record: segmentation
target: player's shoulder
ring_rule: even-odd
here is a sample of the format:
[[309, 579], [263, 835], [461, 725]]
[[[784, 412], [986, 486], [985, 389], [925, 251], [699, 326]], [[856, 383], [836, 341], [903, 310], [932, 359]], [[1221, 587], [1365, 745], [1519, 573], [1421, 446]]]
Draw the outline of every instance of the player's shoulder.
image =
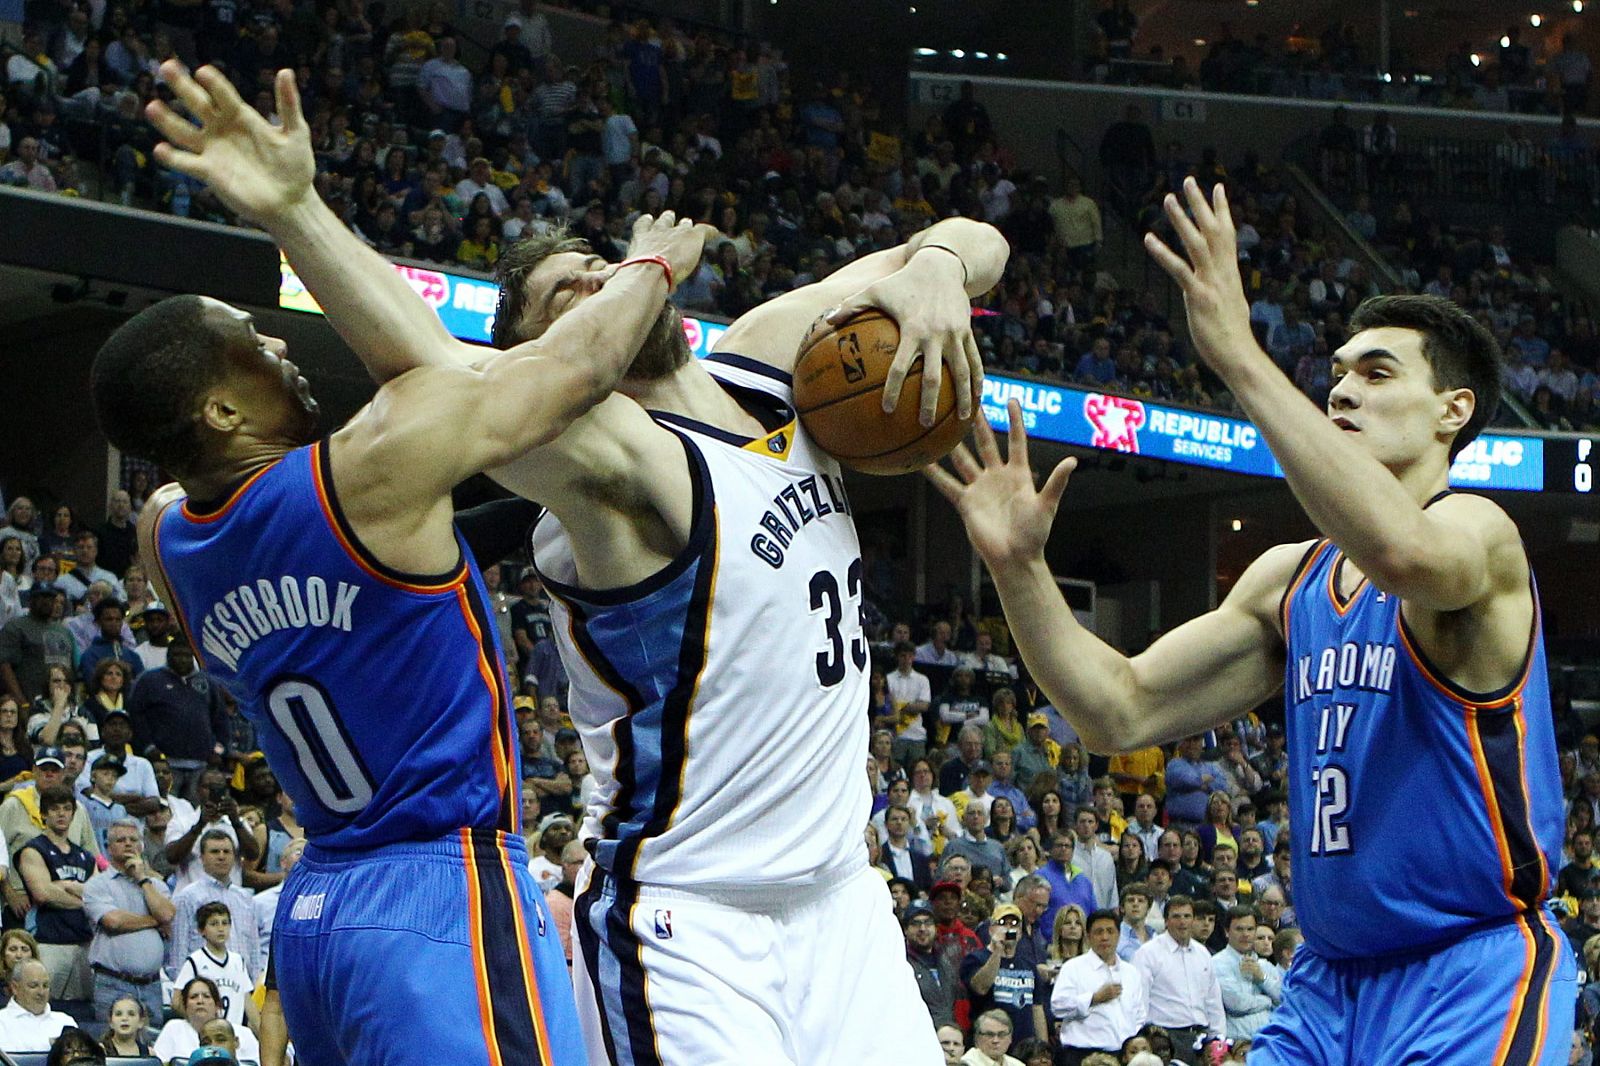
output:
[[149, 537], [170, 505], [182, 501], [187, 495], [178, 482], [172, 481], [164, 484], [152, 491], [138, 517], [137, 529], [139, 543], [150, 543]]
[[1327, 542], [1321, 539], [1281, 543], [1266, 550], [1245, 569], [1230, 596], [1268, 601], [1274, 612], [1278, 603], [1286, 596], [1295, 582], [1312, 564]]
[[1514, 520], [1498, 503], [1482, 495], [1452, 491], [1438, 496], [1425, 507], [1425, 513], [1436, 522], [1444, 523], [1448, 529], [1475, 533], [1488, 548], [1515, 546], [1520, 554], [1522, 545], [1520, 532]]

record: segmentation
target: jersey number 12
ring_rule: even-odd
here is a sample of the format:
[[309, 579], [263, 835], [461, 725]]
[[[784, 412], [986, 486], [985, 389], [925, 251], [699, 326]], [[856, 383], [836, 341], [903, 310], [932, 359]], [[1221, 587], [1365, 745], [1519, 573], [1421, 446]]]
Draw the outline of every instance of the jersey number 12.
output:
[[1349, 781], [1345, 769], [1336, 765], [1329, 765], [1313, 772], [1314, 818], [1310, 851], [1314, 855], [1329, 855], [1346, 853], [1352, 850], [1349, 828], [1342, 819], [1349, 806]]
[[842, 682], [846, 674], [846, 640], [841, 626], [848, 605], [857, 612], [856, 634], [848, 640], [848, 654], [857, 671], [864, 669], [868, 660], [867, 646], [861, 619], [862, 609], [860, 605], [862, 593], [863, 567], [860, 558], [850, 564], [847, 573], [845, 594], [847, 598], [842, 601], [836, 575], [826, 570], [815, 572], [810, 581], [810, 607], [813, 612], [824, 612], [824, 623], [828, 647], [815, 656], [818, 681], [824, 688], [830, 688]]

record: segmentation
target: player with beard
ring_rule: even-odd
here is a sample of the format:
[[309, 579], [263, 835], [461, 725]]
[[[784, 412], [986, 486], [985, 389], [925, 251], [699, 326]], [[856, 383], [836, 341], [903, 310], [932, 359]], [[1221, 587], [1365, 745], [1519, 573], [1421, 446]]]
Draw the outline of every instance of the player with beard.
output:
[[[212, 299], [175, 296], [141, 312], [115, 331], [95, 358], [91, 387], [101, 425], [115, 446], [174, 473], [179, 481], [153, 493], [139, 521], [148, 571], [210, 672], [235, 689], [306, 832], [309, 845], [281, 891], [272, 959], [299, 1059], [314, 1066], [354, 1063], [576, 1064], [587, 1061], [560, 943], [529, 870], [520, 832], [518, 753], [504, 662], [480, 574], [452, 517], [451, 487], [551, 440], [609, 393], [653, 323], [674, 275], [694, 268], [703, 246], [703, 230], [646, 216], [636, 224], [630, 259], [606, 272], [605, 289], [539, 340], [491, 354], [476, 365], [431, 366], [388, 384], [340, 430], [320, 438], [316, 404], [281, 340], [259, 335], [249, 314]], [[184, 77], [178, 91], [202, 121], [223, 121], [243, 108], [237, 98], [213, 99]], [[394, 662], [409, 663], [403, 693], [394, 689]], [[162, 106], [159, 123], [183, 122]]]
[[[961, 414], [972, 411], [981, 370], [970, 328], [969, 300], [998, 282], [1008, 249], [994, 228], [956, 218], [753, 310], [730, 328], [709, 360], [693, 360], [677, 312], [658, 294], [654, 327], [617, 391], [551, 441], [493, 473], [503, 485], [550, 508], [532, 535], [572, 688], [571, 709], [598, 785], [583, 830], [595, 860], [579, 879], [575, 918], [583, 959], [574, 969], [592, 1060], [641, 1066], [692, 1061], [788, 1063], [819, 1060], [896, 1064], [940, 1063], [940, 1051], [925, 1023], [883, 882], [868, 866], [861, 831], [871, 804], [861, 772], [868, 744], [860, 550], [838, 464], [810, 440], [794, 414], [789, 375], [805, 332], [820, 315], [880, 306], [899, 322], [903, 343], [884, 393], [890, 405], [919, 353], [929, 382], [948, 364]], [[282, 129], [239, 106], [221, 75], [202, 69], [200, 86], [170, 69], [167, 78], [203, 120], [199, 129], [158, 111], [164, 163], [198, 176], [282, 243], [307, 287], [379, 381], [478, 358], [479, 351], [451, 340], [431, 310], [322, 206], [311, 189], [312, 152], [290, 79], [280, 74]], [[610, 290], [603, 262], [583, 243], [555, 237], [522, 243], [503, 256], [495, 337], [501, 346], [537, 340]], [[931, 424], [935, 389], [924, 387], [923, 424]]]

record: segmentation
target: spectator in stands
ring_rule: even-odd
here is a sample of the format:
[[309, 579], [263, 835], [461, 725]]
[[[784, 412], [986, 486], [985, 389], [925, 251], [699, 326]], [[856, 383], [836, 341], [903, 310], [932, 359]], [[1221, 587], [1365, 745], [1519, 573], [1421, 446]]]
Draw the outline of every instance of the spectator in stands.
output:
[[1075, 175], [1068, 175], [1064, 183], [1063, 195], [1051, 201], [1049, 211], [1055, 238], [1064, 248], [1073, 268], [1079, 270], [1093, 269], [1100, 246], [1104, 239], [1100, 209], [1093, 199], [1083, 193], [1080, 179]]
[[140, 633], [135, 649], [145, 670], [157, 669], [167, 665], [168, 649], [175, 638], [170, 611], [161, 601], [152, 598], [133, 617], [130, 624]]
[[1251, 1039], [1265, 1023], [1282, 998], [1282, 976], [1270, 960], [1256, 952], [1255, 939], [1257, 920], [1256, 912], [1248, 906], [1241, 906], [1225, 914], [1223, 918], [1227, 933], [1227, 946], [1216, 954], [1213, 964], [1226, 1015], [1226, 1036], [1234, 1041]]
[[1055, 770], [1060, 764], [1062, 749], [1049, 735], [1049, 720], [1045, 712], [1036, 711], [1028, 713], [1023, 739], [1013, 751], [1017, 783], [1025, 789], [1038, 773]]
[[0, 685], [22, 705], [47, 692], [49, 666], [62, 666], [69, 681], [74, 680], [75, 645], [70, 631], [54, 618], [60, 593], [52, 585], [36, 585], [29, 590], [27, 599], [28, 613], [8, 622], [0, 630]]
[[144, 672], [135, 684], [128, 707], [134, 726], [136, 747], [157, 746], [165, 755], [174, 776], [174, 788], [182, 795], [192, 794], [205, 765], [224, 754], [224, 741], [228, 734], [227, 715], [220, 688], [206, 672], [198, 668], [188, 641], [176, 637], [168, 649], [168, 665]]
[[105, 755], [115, 756], [122, 761], [126, 773], [120, 775], [112, 792], [112, 798], [134, 816], [142, 816], [157, 808], [159, 792], [154, 769], [150, 761], [133, 753], [131, 744], [132, 728], [127, 712], [121, 709], [109, 709], [104, 712], [100, 733], [100, 746], [90, 751], [86, 759], [86, 769], [73, 783], [73, 788], [80, 793], [92, 784], [91, 769]]
[[135, 681], [143, 669], [143, 663], [133, 648], [123, 642], [125, 623], [125, 605], [117, 599], [106, 597], [93, 606], [93, 616], [98, 632], [83, 650], [79, 658], [78, 676], [87, 678], [94, 676], [97, 668], [101, 662], [109, 660], [123, 663]]
[[[190, 884], [216, 877], [201, 845], [212, 832], [220, 833], [231, 841], [225, 878], [234, 885], [242, 883], [242, 872], [234, 861], [235, 851], [246, 861], [254, 861], [259, 853], [257, 838], [242, 819], [238, 805], [227, 786], [227, 778], [220, 769], [208, 768], [200, 774], [197, 794], [200, 804], [198, 808], [185, 803], [181, 807], [173, 802], [171, 819], [166, 830], [165, 857], [176, 871], [175, 892], [180, 892]], [[160, 788], [164, 773], [170, 773], [165, 758], [151, 761]]]
[[1142, 971], [1117, 956], [1119, 925], [1115, 912], [1103, 909], [1090, 914], [1086, 922], [1088, 950], [1065, 962], [1055, 980], [1050, 999], [1051, 1010], [1061, 1021], [1059, 1063], [1079, 1066], [1095, 1051], [1120, 1054], [1123, 1044], [1138, 1032], [1146, 1017], [1148, 992]]
[[107, 1028], [101, 1040], [101, 1047], [107, 1056], [133, 1058], [149, 1056], [152, 1052], [149, 1037], [149, 1028], [152, 1015], [138, 999], [125, 995], [113, 1002], [107, 1015]]
[[1157, 156], [1151, 131], [1143, 119], [1142, 110], [1136, 105], [1129, 105], [1125, 111], [1123, 119], [1107, 128], [1099, 147], [1099, 159], [1115, 192], [1126, 202], [1136, 198], [1148, 187], [1157, 162]]
[[882, 843], [882, 862], [894, 876], [911, 881], [919, 892], [926, 892], [932, 887], [931, 854], [911, 838], [912, 812], [905, 807], [891, 806], [884, 813], [884, 837]]
[[1163, 1028], [1171, 1035], [1178, 1060], [1193, 1066], [1200, 1062], [1197, 1043], [1224, 1038], [1226, 1018], [1212, 960], [1202, 943], [1190, 937], [1194, 919], [1194, 902], [1186, 896], [1173, 896], [1168, 902], [1165, 916], [1166, 930], [1137, 951], [1133, 964], [1143, 979], [1149, 1006], [1146, 1020]]
[[158, 1015], [162, 1008], [161, 986], [165, 949], [162, 930], [173, 920], [175, 909], [163, 881], [152, 872], [142, 856], [143, 828], [138, 821], [124, 818], [112, 825], [107, 832], [106, 854], [109, 866], [91, 878], [84, 890], [83, 909], [94, 930], [88, 958], [93, 972], [95, 1015], [115, 1019], [115, 1004], [128, 999], [143, 1008], [146, 1018]]
[[[34, 753], [32, 781], [14, 787], [0, 806], [0, 830], [5, 833], [6, 853], [13, 856], [46, 829], [40, 800], [42, 794], [64, 788], [71, 780], [65, 773], [66, 762], [60, 748], [41, 747]], [[5, 893], [8, 905], [19, 915], [28, 908], [29, 900], [18, 864], [14, 862], [7, 868]], [[97, 846], [87, 812], [79, 807], [73, 815], [67, 833], [74, 845], [94, 854]]]
[[1074, 865], [1087, 875], [1093, 888], [1095, 909], [1114, 909], [1117, 901], [1116, 862], [1113, 852], [1101, 846], [1098, 834], [1099, 819], [1093, 806], [1079, 806], [1073, 813], [1072, 827], [1074, 835]]
[[[216, 984], [206, 977], [193, 977], [180, 991], [181, 1014], [163, 1026], [152, 1049], [156, 1059], [169, 1064], [176, 1060], [184, 1061], [201, 1046], [201, 1034], [212, 1021], [220, 1017], [221, 996]], [[254, 1061], [260, 1060], [259, 1042], [249, 1029], [236, 1030], [239, 1041], [239, 1058]]]
[[[899, 717], [899, 724], [893, 747], [893, 756], [896, 762], [905, 765], [923, 757], [927, 748], [925, 717], [930, 708], [932, 699], [930, 683], [926, 674], [914, 669], [916, 648], [905, 640], [894, 647], [896, 669], [887, 676], [889, 698]], [[947, 789], [941, 775], [941, 791], [948, 795], [962, 785]], [[981, 733], [979, 747], [981, 752]]]
[[1044, 919], [1046, 925], [1053, 927], [1055, 916], [1063, 906], [1077, 904], [1086, 914], [1096, 910], [1094, 886], [1083, 867], [1074, 863], [1076, 840], [1074, 831], [1070, 827], [1058, 832], [1051, 840], [1046, 864], [1037, 871], [1051, 886], [1050, 908]]
[[17, 142], [15, 158], [0, 167], [0, 183], [30, 188], [40, 192], [53, 193], [57, 191], [57, 184], [54, 174], [41, 158], [39, 140], [32, 136], [23, 136]]
[[[241, 1026], [248, 1022], [252, 1029], [259, 1028], [259, 1015], [253, 1001], [254, 980], [245, 959], [229, 947], [233, 918], [227, 903], [208, 902], [195, 911], [194, 921], [201, 937], [201, 944], [182, 963], [175, 978], [176, 986], [181, 989], [193, 977], [204, 976], [212, 980], [221, 995], [221, 1016], [234, 1026]], [[240, 915], [241, 920], [254, 924], [255, 913], [253, 907]], [[175, 1012], [182, 1007], [181, 999], [175, 994], [173, 1005]]]
[[64, 1029], [74, 1026], [74, 1020], [70, 1015], [51, 1009], [51, 976], [41, 962], [29, 960], [12, 967], [9, 983], [10, 1001], [0, 1012], [0, 1050], [11, 1053], [46, 1052]]
[[1215, 763], [1202, 759], [1204, 740], [1201, 736], [1191, 736], [1179, 742], [1176, 755], [1167, 763], [1166, 780], [1168, 790], [1167, 809], [1169, 824], [1180, 826], [1197, 826], [1204, 821], [1209, 796], [1217, 792], [1226, 793], [1228, 786], [1226, 775]]
[[951, 671], [949, 684], [934, 703], [938, 720], [935, 737], [936, 746], [945, 745], [952, 731], [961, 729], [970, 724], [983, 728], [990, 722], [989, 709], [977, 691], [974, 672], [968, 667], [960, 666]]
[[[172, 898], [175, 909], [167, 952], [168, 968], [174, 970], [197, 949], [202, 938], [196, 922], [198, 911], [207, 903], [218, 902], [227, 906], [229, 913], [248, 917], [254, 914], [251, 896], [235, 885], [232, 879], [236, 874], [235, 838], [222, 829], [209, 829], [200, 839], [200, 859], [203, 875], [177, 891]], [[253, 978], [258, 975], [262, 955], [256, 922], [242, 919], [231, 924], [228, 947], [240, 955]]]
[[112, 823], [127, 818], [128, 813], [125, 807], [116, 800], [113, 793], [121, 777], [126, 774], [126, 767], [119, 756], [106, 754], [101, 756], [83, 771], [90, 775], [91, 785], [89, 789], [81, 792], [81, 802], [89, 813], [91, 824], [102, 854], [106, 848], [106, 835]]
[[936, 942], [938, 932], [934, 914], [928, 904], [917, 902], [907, 907], [901, 919], [905, 935], [907, 957], [934, 1026], [955, 1025], [955, 1009], [959, 991], [959, 976], [956, 964], [946, 953], [938, 949]]
[[16, 854], [15, 863], [35, 907], [36, 933], [42, 961], [50, 975], [52, 998], [83, 1001], [91, 999], [93, 987], [87, 951], [94, 932], [84, 908], [85, 887], [95, 869], [95, 854], [74, 842], [68, 834], [79, 808], [68, 789], [54, 786], [39, 793], [38, 802], [45, 831], [29, 840]]

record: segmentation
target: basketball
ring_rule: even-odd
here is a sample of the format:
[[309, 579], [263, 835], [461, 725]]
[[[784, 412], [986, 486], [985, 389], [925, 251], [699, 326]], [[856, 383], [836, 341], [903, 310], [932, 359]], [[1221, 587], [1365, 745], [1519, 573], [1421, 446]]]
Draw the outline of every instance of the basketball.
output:
[[895, 412], [884, 413], [881, 393], [900, 340], [898, 324], [881, 310], [867, 309], [834, 328], [820, 317], [804, 339], [794, 373], [794, 394], [800, 421], [820, 446], [846, 466], [866, 474], [897, 475], [915, 471], [946, 456], [966, 434], [971, 424], [957, 415], [955, 392], [948, 367], [942, 367], [940, 392], [933, 425], [925, 428], [919, 421], [923, 377], [921, 353], [913, 361]]

